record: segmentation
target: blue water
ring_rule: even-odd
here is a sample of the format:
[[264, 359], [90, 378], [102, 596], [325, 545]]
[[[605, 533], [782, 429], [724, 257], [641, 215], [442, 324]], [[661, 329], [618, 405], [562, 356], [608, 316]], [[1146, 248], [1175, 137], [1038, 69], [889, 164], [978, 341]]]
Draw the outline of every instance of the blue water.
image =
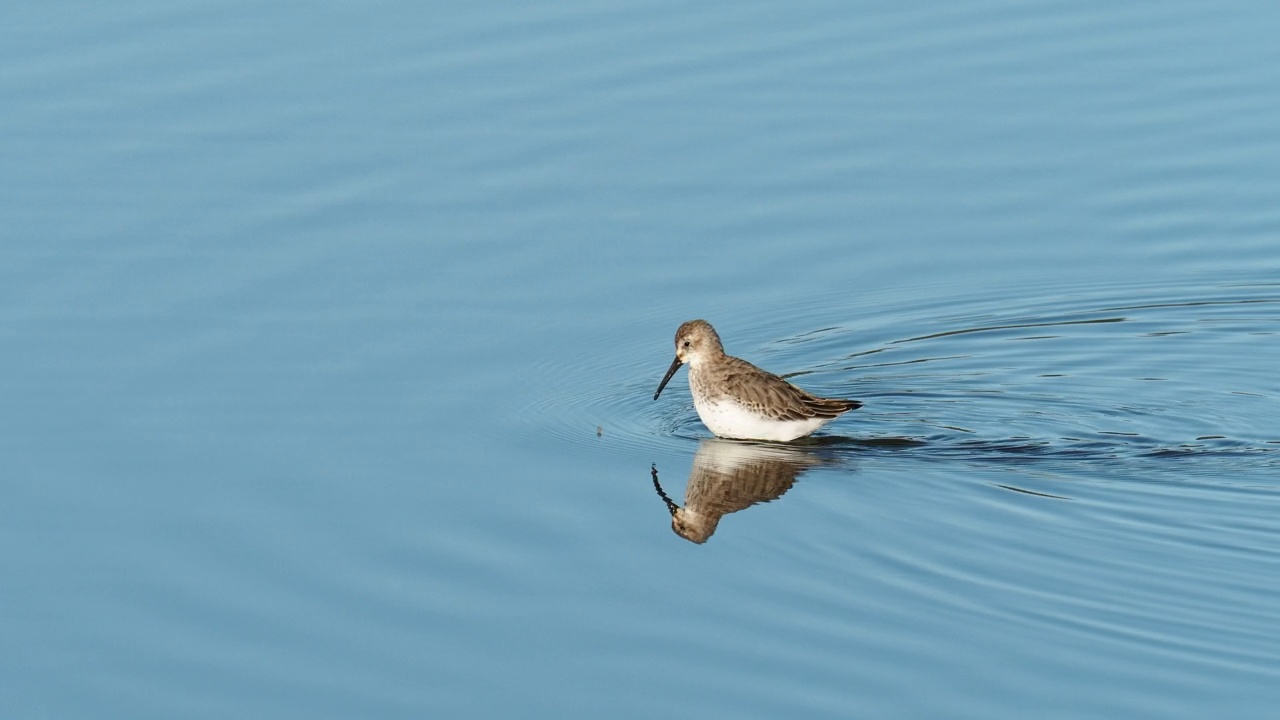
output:
[[[2, 717], [535, 717], [1272, 718], [1280, 697], [1280, 155], [1280, 11], [1265, 3], [728, 3], [668, 4], [583, 1], [566, 3], [356, 4], [160, 2], [28, 6], [0, 23], [0, 211], [0, 710]], [[717, 443], [696, 418], [682, 374], [653, 402], [677, 325], [697, 316], [713, 321], [730, 351], [820, 393], [866, 403], [795, 448]], [[654, 479], [673, 505], [702, 524], [692, 537], [677, 534]]]

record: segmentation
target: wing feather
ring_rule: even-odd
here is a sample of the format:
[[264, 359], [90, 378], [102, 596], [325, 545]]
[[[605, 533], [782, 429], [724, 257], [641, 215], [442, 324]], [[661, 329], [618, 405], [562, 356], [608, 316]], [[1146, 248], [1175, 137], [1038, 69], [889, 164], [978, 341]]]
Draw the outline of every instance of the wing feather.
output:
[[780, 377], [733, 356], [727, 356], [725, 371], [726, 391], [753, 410], [781, 420], [802, 420], [815, 417], [833, 418], [847, 411], [861, 407], [861, 402], [853, 400], [816, 397], [793, 385]]

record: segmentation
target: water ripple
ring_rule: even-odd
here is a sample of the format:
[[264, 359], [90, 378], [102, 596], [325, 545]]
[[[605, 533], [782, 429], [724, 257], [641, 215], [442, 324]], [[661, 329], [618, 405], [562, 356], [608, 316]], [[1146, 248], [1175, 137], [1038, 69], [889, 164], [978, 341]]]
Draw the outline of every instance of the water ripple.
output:
[[[999, 462], [1004, 459], [1047, 461], [1188, 460], [1275, 464], [1280, 437], [1274, 434], [1278, 390], [1274, 378], [1249, 357], [1269, 351], [1271, 334], [1280, 331], [1280, 285], [1261, 281], [1168, 289], [1148, 285], [1053, 288], [1041, 294], [994, 298], [978, 293], [936, 301], [877, 305], [875, 315], [837, 323], [857, 313], [828, 297], [761, 317], [743, 334], [725, 334], [729, 350], [776, 371], [816, 393], [864, 399], [866, 407], [831, 426], [824, 434], [870, 440], [907, 437], [924, 443], [911, 451], [921, 457]], [[529, 417], [537, 418], [535, 432], [578, 445], [669, 454], [708, 434], [696, 417], [682, 384], [672, 400], [653, 402], [650, 395], [665, 362], [665, 337], [657, 364], [603, 343], [587, 355], [537, 368], [550, 377], [541, 396], [532, 399]], [[736, 330], [746, 323], [738, 318], [725, 326]], [[857, 454], [874, 451], [853, 442]]]

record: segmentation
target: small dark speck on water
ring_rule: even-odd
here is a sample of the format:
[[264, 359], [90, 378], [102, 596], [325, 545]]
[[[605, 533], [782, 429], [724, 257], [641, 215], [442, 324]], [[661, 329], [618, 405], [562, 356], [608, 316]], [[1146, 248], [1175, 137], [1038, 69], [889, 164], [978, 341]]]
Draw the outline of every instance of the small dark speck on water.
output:
[[602, 426], [597, 426], [596, 431], [597, 437], [601, 437], [603, 433]]

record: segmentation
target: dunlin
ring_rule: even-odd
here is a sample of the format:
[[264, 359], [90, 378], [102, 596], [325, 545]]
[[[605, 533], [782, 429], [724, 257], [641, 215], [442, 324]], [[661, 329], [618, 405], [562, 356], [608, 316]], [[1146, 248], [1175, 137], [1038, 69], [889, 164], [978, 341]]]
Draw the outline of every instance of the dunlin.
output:
[[693, 320], [680, 325], [675, 337], [676, 356], [654, 395], [655, 401], [682, 364], [689, 364], [689, 383], [696, 410], [703, 423], [717, 436], [734, 439], [749, 439], [785, 442], [809, 435], [842, 413], [861, 407], [861, 401], [819, 398], [744, 360], [725, 354], [720, 338], [711, 325], [704, 320]]

